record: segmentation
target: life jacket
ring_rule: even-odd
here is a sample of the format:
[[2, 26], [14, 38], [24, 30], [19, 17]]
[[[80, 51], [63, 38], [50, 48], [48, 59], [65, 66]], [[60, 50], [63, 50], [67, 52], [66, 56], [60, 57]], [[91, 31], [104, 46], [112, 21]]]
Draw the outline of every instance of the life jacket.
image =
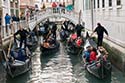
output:
[[71, 39], [75, 40], [76, 38], [77, 40], [77, 34], [72, 34], [71, 37]]

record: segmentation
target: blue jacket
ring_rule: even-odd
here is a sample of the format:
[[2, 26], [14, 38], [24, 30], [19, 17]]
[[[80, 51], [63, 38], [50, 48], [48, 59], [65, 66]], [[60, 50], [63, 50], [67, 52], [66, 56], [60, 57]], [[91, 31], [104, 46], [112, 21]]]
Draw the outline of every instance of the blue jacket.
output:
[[86, 51], [84, 53], [84, 57], [87, 58], [91, 57], [90, 56], [90, 52]]
[[6, 25], [9, 24], [10, 24], [11, 17], [8, 15], [5, 16], [5, 21]]

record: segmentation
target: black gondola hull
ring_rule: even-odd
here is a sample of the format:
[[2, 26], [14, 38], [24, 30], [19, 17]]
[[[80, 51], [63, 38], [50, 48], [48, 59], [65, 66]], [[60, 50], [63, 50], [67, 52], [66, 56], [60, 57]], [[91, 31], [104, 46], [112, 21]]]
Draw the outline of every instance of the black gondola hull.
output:
[[49, 54], [57, 52], [59, 49], [60, 45], [58, 41], [56, 41], [56, 43], [53, 47], [49, 48], [46, 48], [41, 45], [40, 49], [43, 55], [44, 54]]

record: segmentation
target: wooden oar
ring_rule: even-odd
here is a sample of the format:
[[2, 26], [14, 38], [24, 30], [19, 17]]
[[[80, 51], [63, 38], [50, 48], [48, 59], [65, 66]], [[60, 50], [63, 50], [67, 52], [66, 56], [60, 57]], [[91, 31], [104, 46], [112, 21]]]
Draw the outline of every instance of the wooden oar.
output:
[[[3, 53], [3, 55], [5, 59], [5, 61], [9, 61], [8, 60], [6, 56], [6, 54], [3, 48], [3, 44], [1, 34], [0, 37], [0, 44], [1, 48], [0, 48]], [[3, 57], [2, 56], [2, 58], [3, 58]]]
[[3, 64], [6, 70], [8, 68], [10, 72], [10, 69], [7, 56], [5, 52], [3, 46], [3, 44], [2, 39], [0, 34], [0, 43], [3, 54], [4, 58], [6, 62], [6, 64]]
[[46, 37], [47, 40], [48, 36], [51, 34], [50, 30]]
[[[10, 40], [9, 48], [8, 49], [7, 58], [10, 58], [9, 53], [10, 55], [10, 50], [12, 45], [12, 41], [14, 32], [12, 32], [12, 36]], [[13, 23], [12, 26], [14, 29]]]

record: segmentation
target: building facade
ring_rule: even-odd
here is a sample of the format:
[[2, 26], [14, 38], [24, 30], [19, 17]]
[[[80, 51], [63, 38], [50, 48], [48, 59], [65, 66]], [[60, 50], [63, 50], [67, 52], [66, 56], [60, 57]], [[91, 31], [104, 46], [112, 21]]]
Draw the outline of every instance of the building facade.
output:
[[11, 12], [10, 14], [10, 1], [8, 0], [0, 0], [0, 13], [1, 21], [1, 25], [5, 25], [5, 19], [4, 18], [7, 12], [10, 16]]
[[81, 9], [83, 13], [82, 15], [82, 19], [85, 21], [85, 25], [87, 29], [91, 30], [95, 28], [97, 23], [99, 22], [108, 30], [110, 39], [111, 40], [116, 43], [122, 46], [123, 47], [125, 47], [125, 36], [124, 38], [125, 32], [125, 0], [75, 0], [79, 4], [74, 4], [76, 5], [74, 6], [79, 8], [76, 8], [76, 12], [79, 9]]
[[20, 0], [10, 0], [10, 11], [11, 15], [19, 16], [20, 9], [20, 5], [18, 4], [20, 4]]
[[20, 13], [24, 13], [26, 8], [27, 8], [27, 6], [32, 9], [36, 8], [35, 7], [35, 1], [37, 0], [20, 0]]
[[72, 0], [41, 0], [42, 5], [45, 4], [46, 8], [49, 7], [51, 7], [51, 4], [54, 2], [61, 4], [59, 3], [64, 4], [66, 5], [64, 6], [70, 5], [68, 4], [72, 4]]

